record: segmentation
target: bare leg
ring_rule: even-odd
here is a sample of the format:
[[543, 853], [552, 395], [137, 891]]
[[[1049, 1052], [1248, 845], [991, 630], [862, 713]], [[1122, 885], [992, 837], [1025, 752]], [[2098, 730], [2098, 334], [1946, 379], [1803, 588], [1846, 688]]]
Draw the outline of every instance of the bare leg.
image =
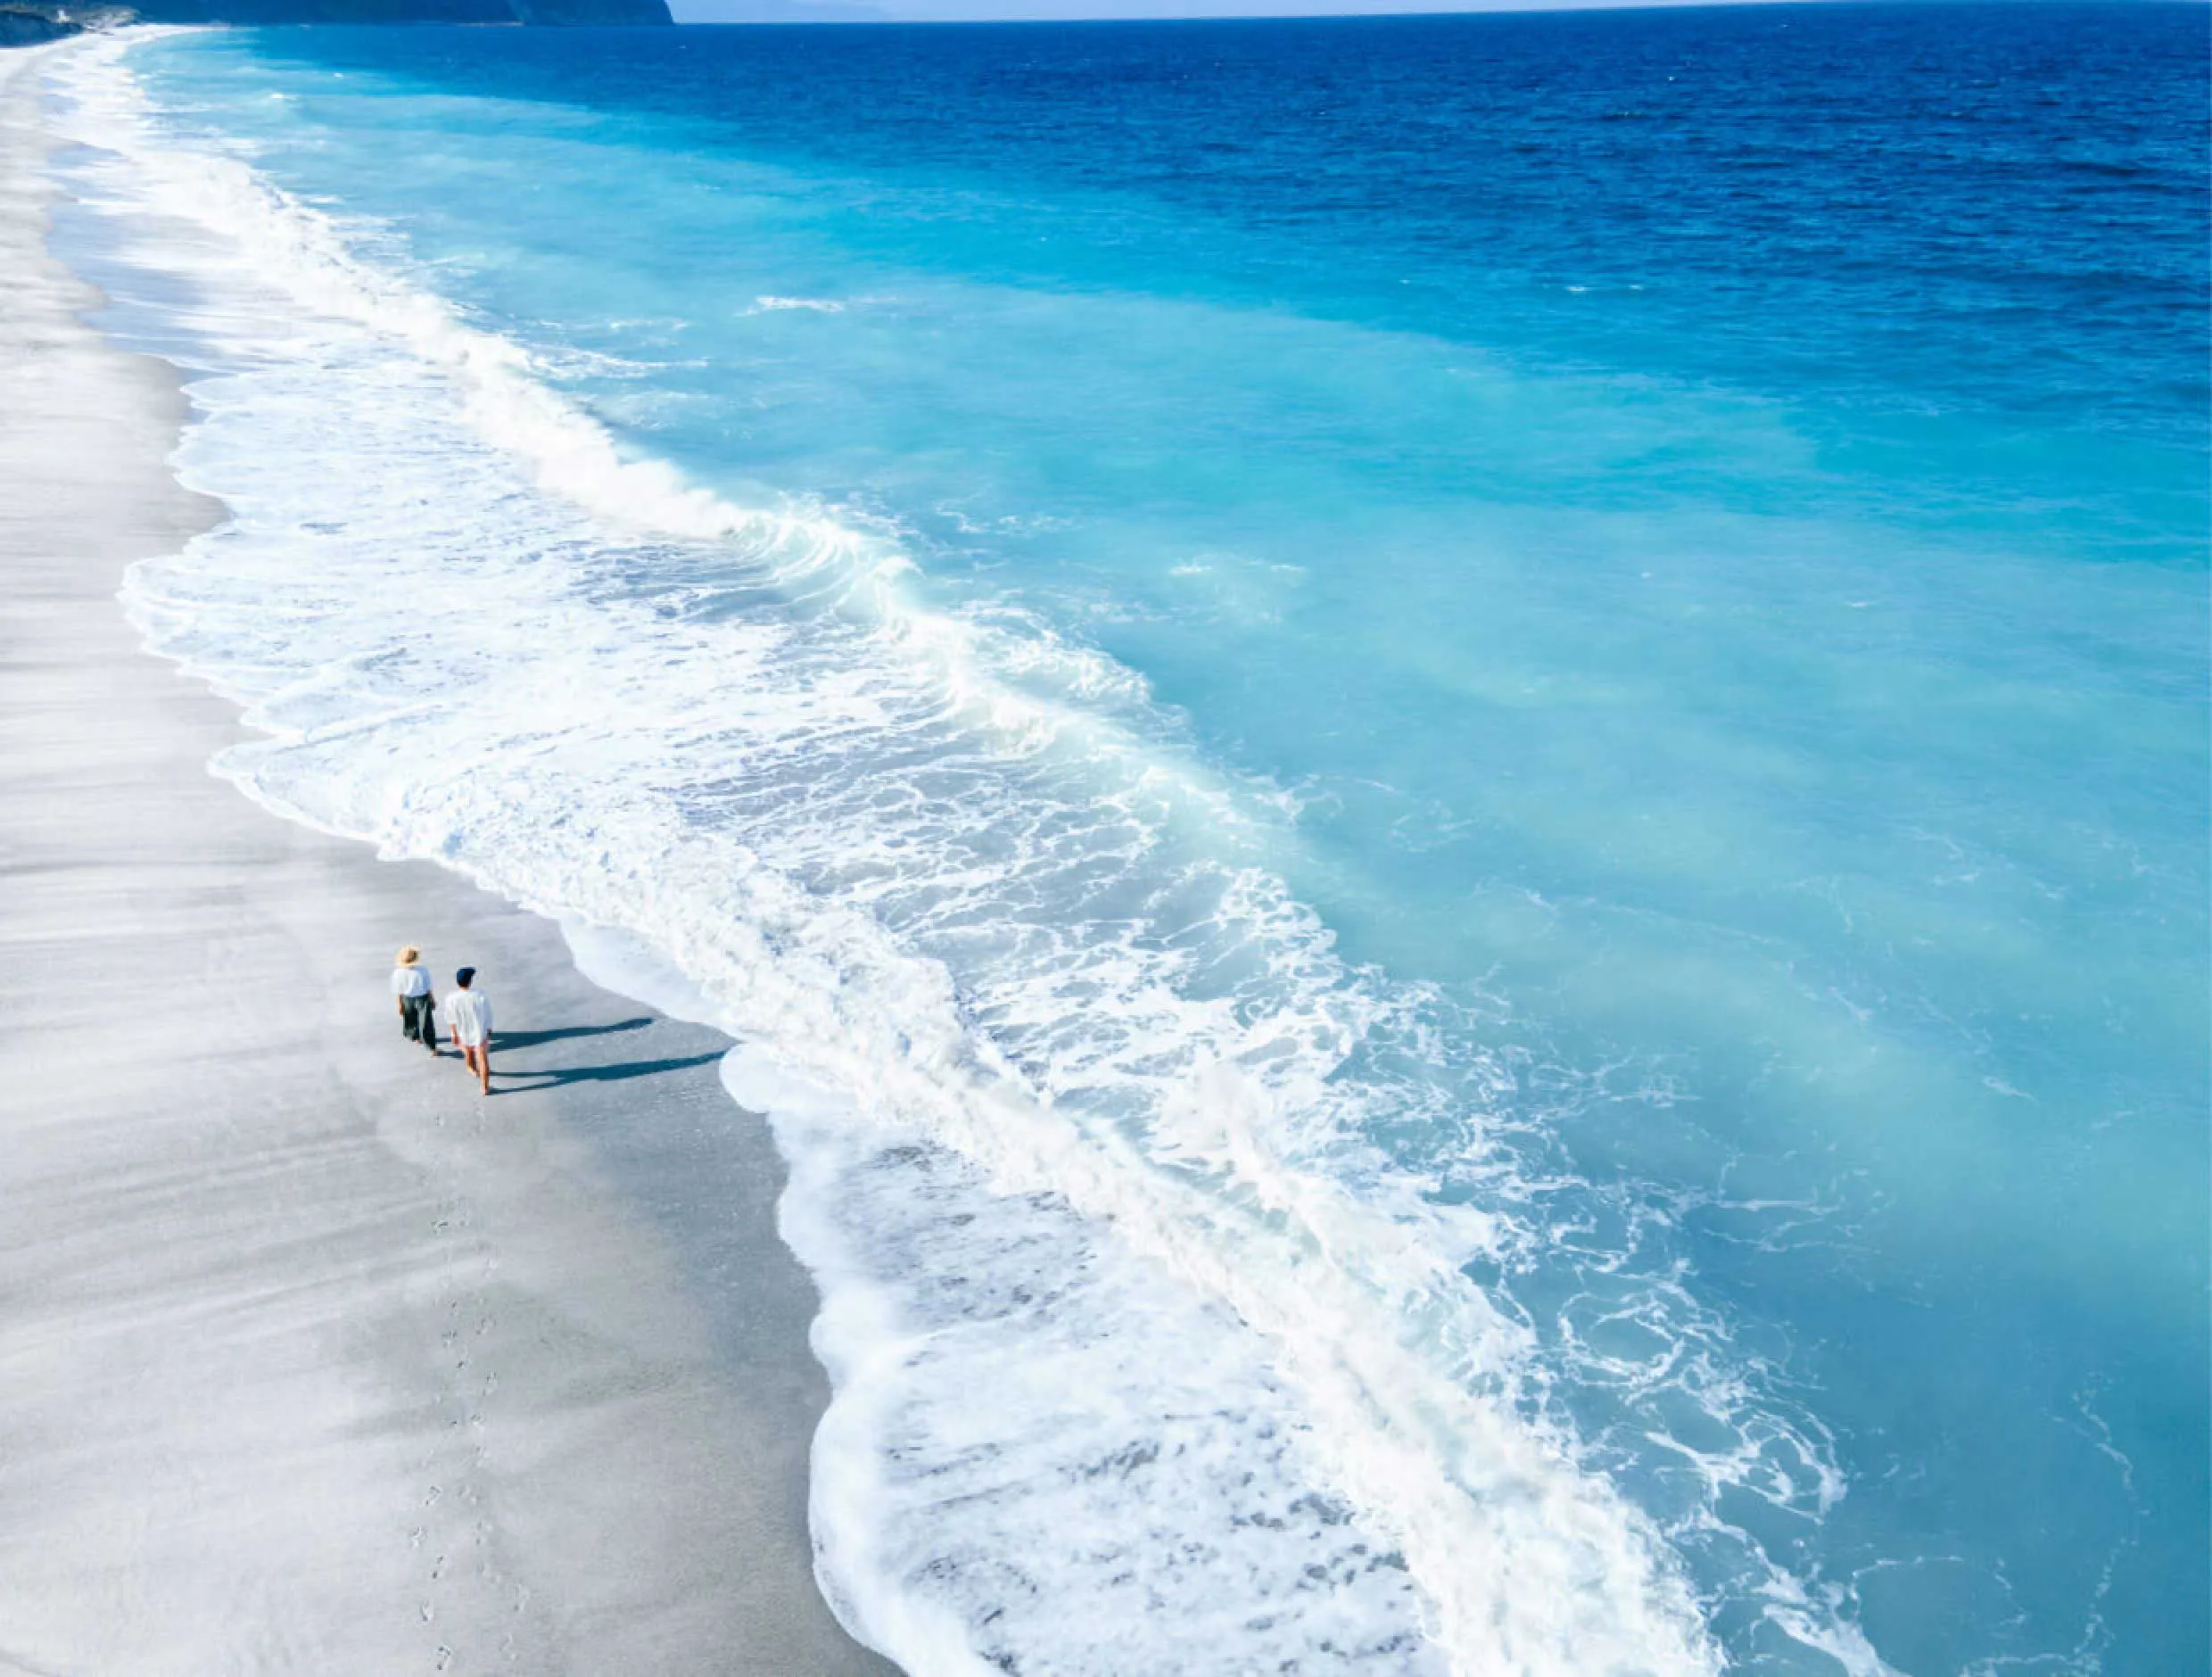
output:
[[466, 1047], [465, 1051], [468, 1068], [479, 1076], [481, 1092], [486, 1095], [490, 1094], [489, 1041], [482, 1045]]

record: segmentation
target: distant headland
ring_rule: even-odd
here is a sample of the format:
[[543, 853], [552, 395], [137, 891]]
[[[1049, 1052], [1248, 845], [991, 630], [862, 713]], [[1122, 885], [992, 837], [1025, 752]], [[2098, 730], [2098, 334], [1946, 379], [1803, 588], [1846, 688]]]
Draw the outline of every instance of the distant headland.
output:
[[582, 25], [667, 25], [673, 21], [664, 0], [136, 0], [130, 4], [73, 5], [59, 0], [0, 0], [0, 46], [35, 45], [82, 32], [137, 22], [255, 25], [298, 23], [370, 24], [440, 22], [461, 24]]

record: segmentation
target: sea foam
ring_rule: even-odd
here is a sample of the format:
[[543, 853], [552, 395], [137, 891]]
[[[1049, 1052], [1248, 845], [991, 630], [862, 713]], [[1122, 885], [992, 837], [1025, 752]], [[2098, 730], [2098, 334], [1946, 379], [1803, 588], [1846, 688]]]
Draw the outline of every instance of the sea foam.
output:
[[149, 644], [243, 706], [257, 737], [218, 767], [278, 812], [453, 867], [568, 924], [588, 970], [697, 1012], [736, 1036], [732, 1093], [769, 1112], [792, 1170], [782, 1225], [825, 1294], [816, 1340], [837, 1392], [817, 1447], [813, 1505], [826, 1590], [854, 1630], [914, 1673], [1337, 1669], [1567, 1673], [1707, 1672], [1718, 1660], [1667, 1547], [1530, 1398], [1531, 1335], [1464, 1273], [1529, 1233], [1436, 1198], [1362, 1138], [1375, 1103], [1424, 1099], [1423, 1078], [1342, 1075], [1382, 1037], [1414, 1043], [1424, 994], [1346, 967], [1320, 923], [1259, 860], [1274, 812], [1182, 754], [1128, 673], [1025, 624], [986, 624], [926, 609], [898, 547], [810, 508], [739, 508], [640, 458], [534, 376], [532, 354], [362, 252], [375, 230], [341, 225], [154, 112], [111, 39], [57, 59], [77, 186], [120, 265], [165, 276], [161, 332], [195, 377], [181, 473], [233, 515], [181, 555], [137, 566], [124, 596]]

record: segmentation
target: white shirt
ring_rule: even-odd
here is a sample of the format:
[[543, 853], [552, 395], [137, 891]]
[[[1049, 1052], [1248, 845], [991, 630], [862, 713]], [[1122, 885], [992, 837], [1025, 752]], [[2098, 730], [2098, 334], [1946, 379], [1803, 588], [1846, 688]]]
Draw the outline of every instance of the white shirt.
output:
[[475, 990], [457, 989], [447, 995], [443, 1008], [448, 1027], [458, 1031], [463, 1045], [478, 1047], [485, 1044], [493, 1029], [492, 1008], [488, 997]]
[[399, 966], [392, 973], [391, 987], [393, 995], [404, 998], [427, 995], [432, 987], [430, 977], [426, 971], [418, 965]]

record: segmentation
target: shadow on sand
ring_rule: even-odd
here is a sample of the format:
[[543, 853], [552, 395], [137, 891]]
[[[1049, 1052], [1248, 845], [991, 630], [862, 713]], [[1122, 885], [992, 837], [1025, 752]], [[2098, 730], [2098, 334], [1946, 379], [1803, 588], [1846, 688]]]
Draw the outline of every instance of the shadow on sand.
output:
[[654, 1022], [649, 1017], [640, 1016], [606, 1025], [575, 1026], [541, 1030], [513, 1032], [494, 1030], [492, 1037], [493, 1053], [530, 1048], [547, 1043], [641, 1029]]
[[493, 1077], [503, 1089], [518, 1092], [552, 1088], [577, 1083], [622, 1081], [714, 1063], [724, 1057], [722, 1049], [696, 1055], [614, 1064], [590, 1065], [540, 1070], [503, 1070], [496, 1057], [499, 1044], [495, 1044]]

